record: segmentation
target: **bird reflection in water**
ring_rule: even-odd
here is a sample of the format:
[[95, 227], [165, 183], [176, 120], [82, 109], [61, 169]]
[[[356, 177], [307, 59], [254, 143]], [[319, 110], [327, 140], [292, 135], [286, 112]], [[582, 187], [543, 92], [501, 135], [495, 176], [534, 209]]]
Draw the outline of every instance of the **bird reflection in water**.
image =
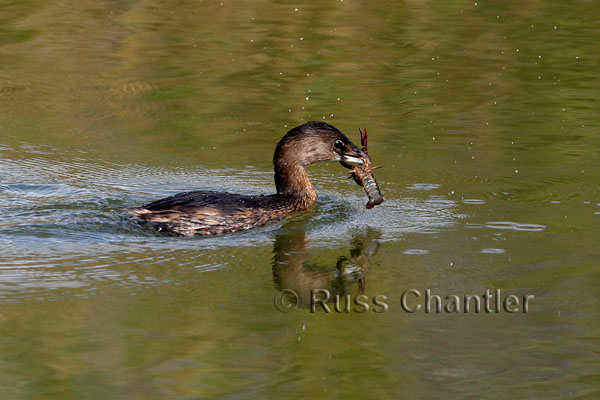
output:
[[371, 228], [366, 229], [355, 234], [350, 243], [352, 247], [347, 255], [340, 255], [335, 263], [331, 265], [322, 265], [317, 262], [306, 262], [310, 255], [307, 249], [308, 242], [304, 230], [298, 228], [286, 230], [276, 236], [274, 246], [274, 254], [272, 267], [274, 280], [278, 290], [290, 289], [294, 291], [298, 297], [300, 305], [309, 306], [311, 302], [311, 290], [318, 289], [327, 289], [333, 298], [337, 295], [349, 294], [353, 286], [357, 284], [359, 294], [364, 293], [366, 282], [365, 278], [370, 268], [372, 257], [378, 252], [380, 232]]

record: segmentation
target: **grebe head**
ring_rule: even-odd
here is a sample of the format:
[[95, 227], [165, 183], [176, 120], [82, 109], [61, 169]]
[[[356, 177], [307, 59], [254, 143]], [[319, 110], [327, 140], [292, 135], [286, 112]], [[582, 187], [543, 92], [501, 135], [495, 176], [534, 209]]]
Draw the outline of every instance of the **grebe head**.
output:
[[316, 121], [312, 121], [299, 126], [289, 131], [279, 142], [276, 149], [274, 157], [274, 162], [276, 165], [281, 163], [289, 165], [295, 164], [305, 166], [316, 162], [325, 161], [339, 161], [359, 163], [370, 163], [370, 159], [368, 155], [351, 142], [343, 133], [336, 128], [324, 122]]

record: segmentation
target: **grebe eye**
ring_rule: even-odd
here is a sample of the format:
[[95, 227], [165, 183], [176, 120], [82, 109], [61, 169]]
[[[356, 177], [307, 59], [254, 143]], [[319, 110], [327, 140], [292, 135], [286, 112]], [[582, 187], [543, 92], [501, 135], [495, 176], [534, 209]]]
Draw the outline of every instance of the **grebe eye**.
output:
[[344, 143], [340, 140], [339, 139], [335, 141], [333, 145], [334, 145], [335, 148], [340, 150], [344, 148]]

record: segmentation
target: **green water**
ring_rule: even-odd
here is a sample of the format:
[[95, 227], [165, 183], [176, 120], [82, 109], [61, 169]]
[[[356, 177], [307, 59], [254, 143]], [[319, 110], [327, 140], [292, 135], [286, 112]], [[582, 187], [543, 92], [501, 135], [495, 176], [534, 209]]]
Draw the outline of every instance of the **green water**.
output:
[[[355, 1], [300, 2], [280, 1], [0, 1], [0, 397], [4, 399], [305, 398], [416, 399], [597, 398], [600, 393], [600, 272], [600, 5], [595, 1]], [[276, 142], [288, 129], [310, 120], [326, 120], [358, 142], [358, 126], [369, 128], [369, 154], [383, 168], [375, 172], [386, 201], [372, 210], [365, 210], [366, 196], [338, 164], [308, 167], [321, 197], [313, 212], [245, 233], [213, 238], [180, 238], [161, 235], [132, 221], [123, 210], [179, 191], [203, 189], [250, 193], [273, 193], [271, 157]], [[403, 311], [401, 294], [415, 288], [423, 298], [407, 297], [409, 307], [422, 303], [427, 288], [442, 298], [502, 291], [502, 297], [534, 295], [527, 312], [433, 313]], [[310, 311], [310, 290], [316, 287], [346, 297], [387, 295], [387, 312], [372, 304], [366, 313], [353, 303], [350, 313]], [[273, 297], [286, 288], [296, 291], [301, 305], [286, 314], [275, 309]]]

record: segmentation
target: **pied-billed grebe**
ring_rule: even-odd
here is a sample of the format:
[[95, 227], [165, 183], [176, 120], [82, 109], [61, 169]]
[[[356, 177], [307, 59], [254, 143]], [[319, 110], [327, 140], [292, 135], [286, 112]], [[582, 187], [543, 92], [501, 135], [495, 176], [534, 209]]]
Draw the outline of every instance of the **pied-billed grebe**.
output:
[[273, 159], [277, 194], [253, 196], [210, 191], [193, 191], [181, 193], [129, 210], [132, 214], [151, 223], [159, 229], [186, 236], [223, 234], [252, 228], [308, 209], [317, 200], [317, 194], [305, 169], [307, 165], [322, 161], [338, 161], [346, 163], [370, 164], [370, 159], [366, 152], [358, 148], [338, 129], [324, 122], [313, 121], [304, 124], [290, 130], [277, 144]]

